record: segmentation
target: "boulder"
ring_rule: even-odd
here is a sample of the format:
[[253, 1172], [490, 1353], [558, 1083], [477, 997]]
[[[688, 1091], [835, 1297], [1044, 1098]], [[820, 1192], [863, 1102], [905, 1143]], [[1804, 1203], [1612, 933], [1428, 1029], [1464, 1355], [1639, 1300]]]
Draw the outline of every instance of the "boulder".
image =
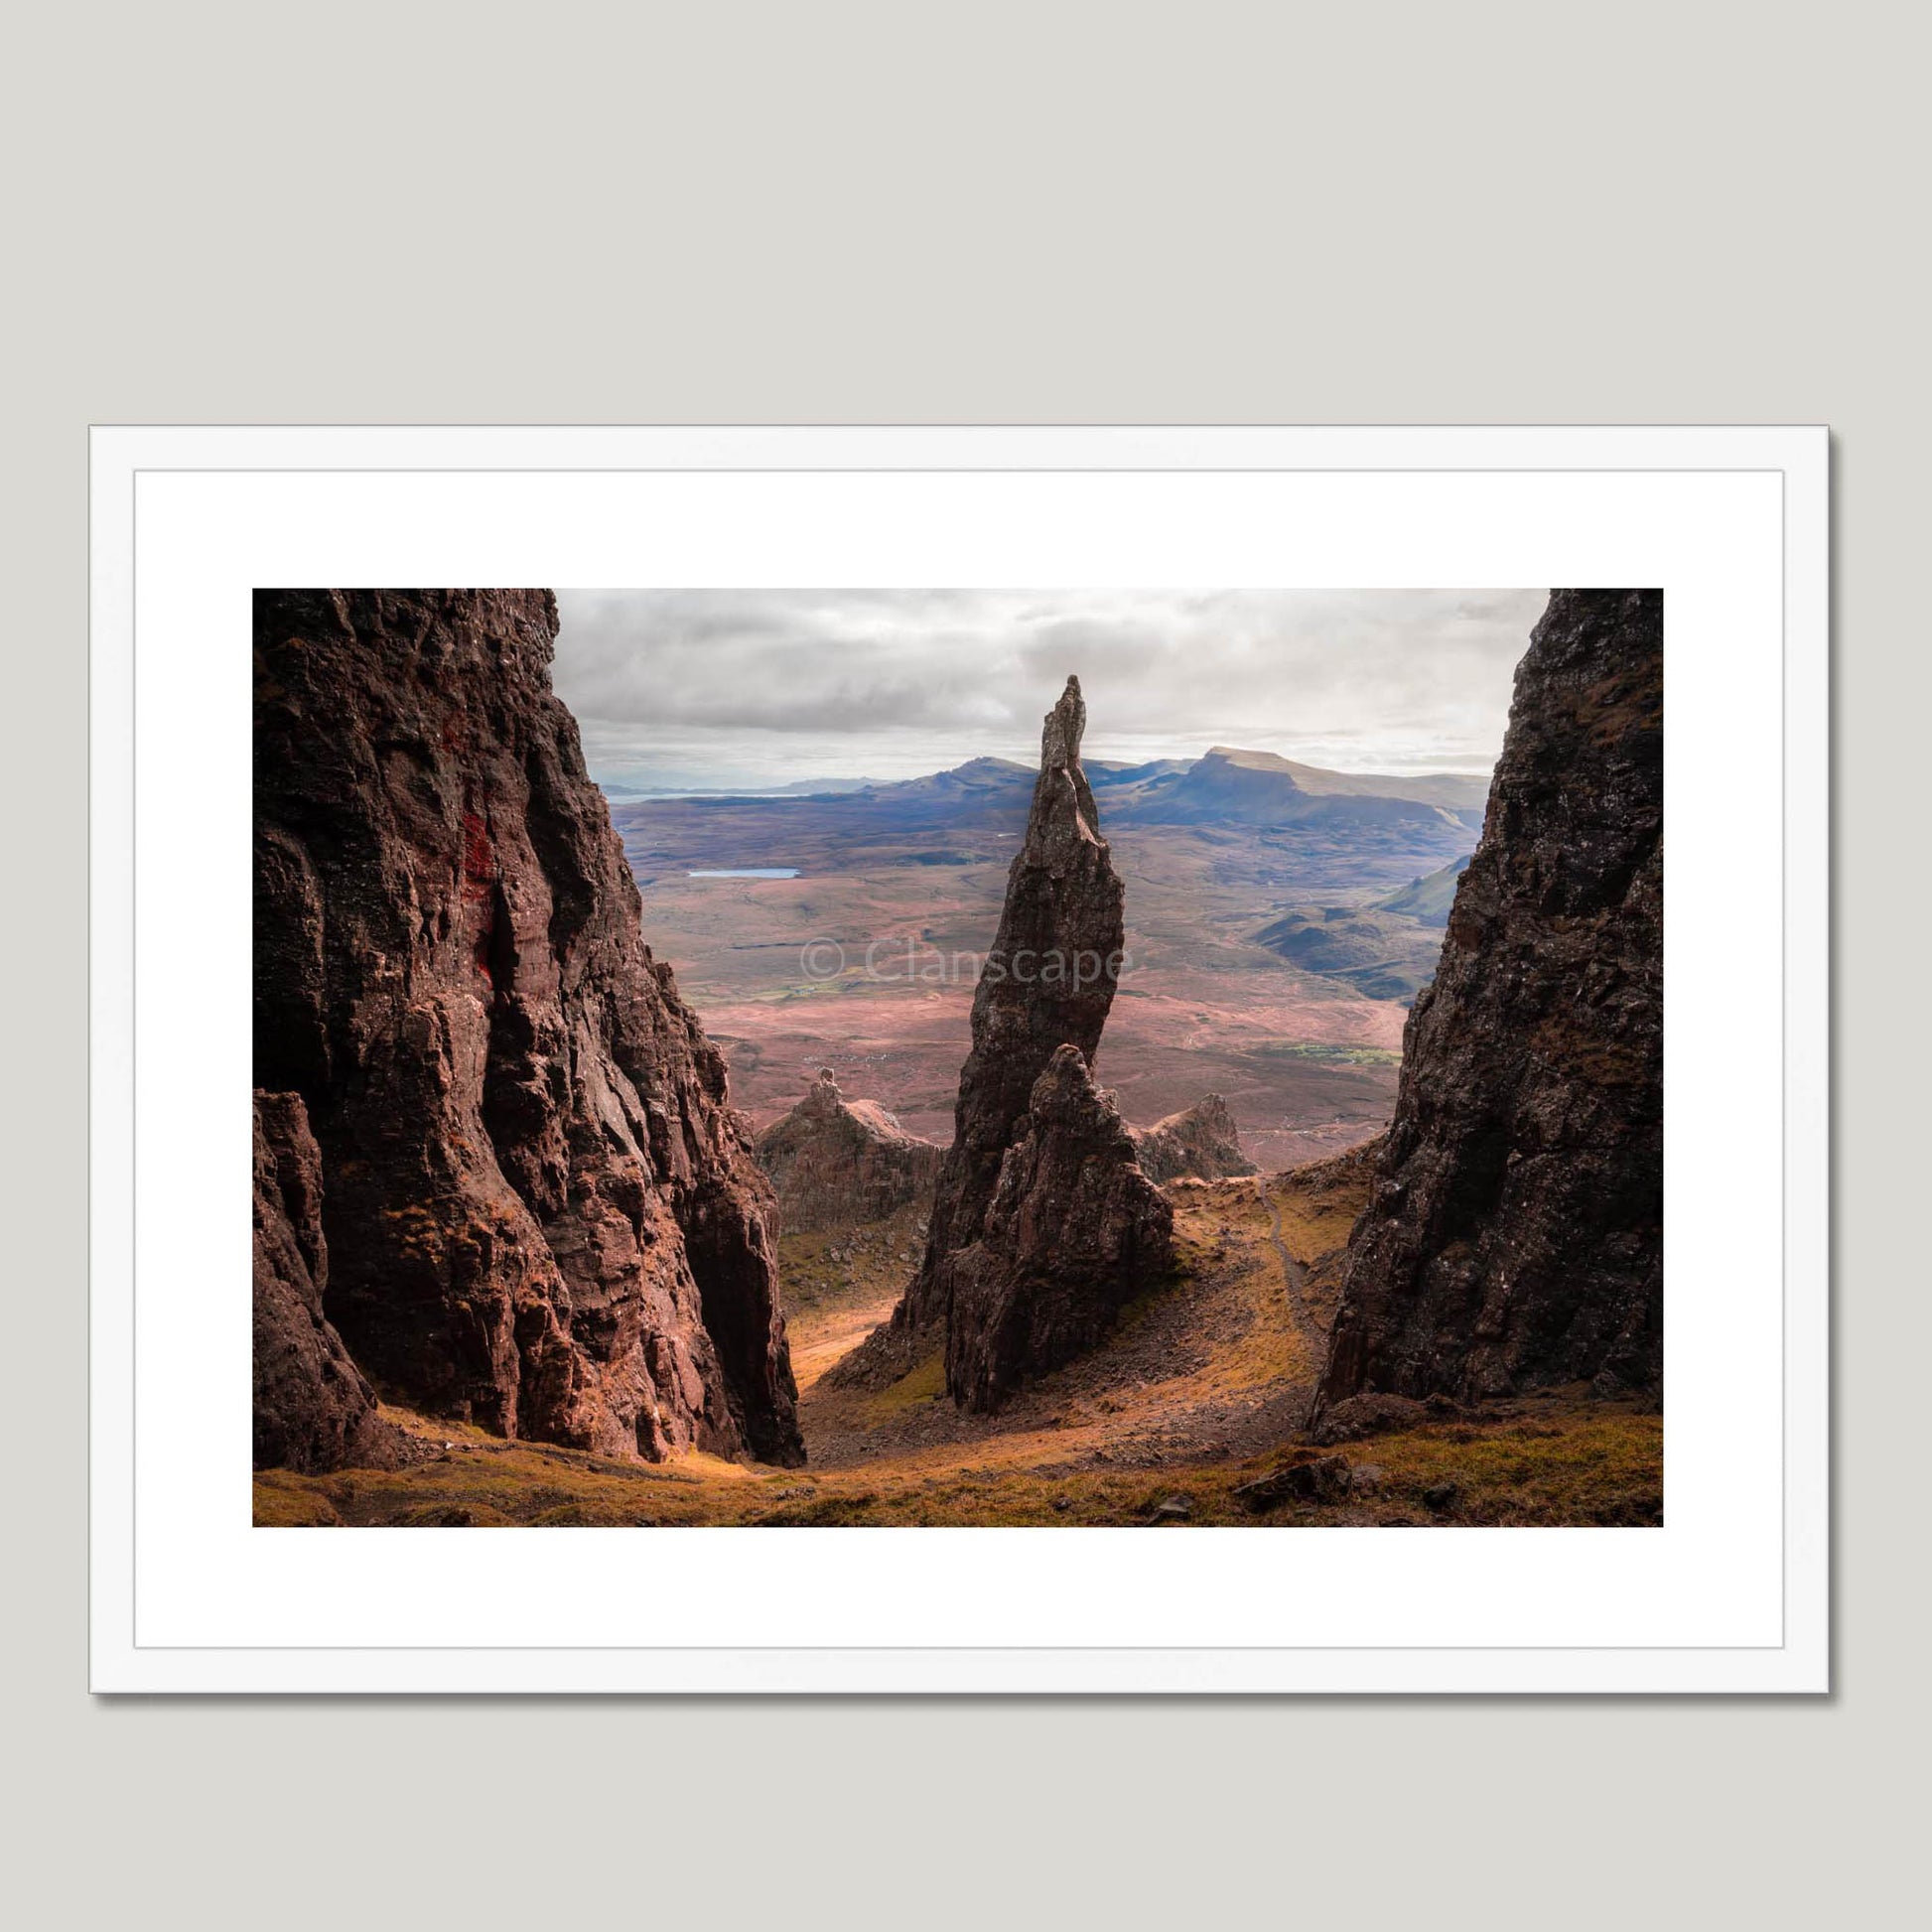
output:
[[1237, 1487], [1232, 1494], [1243, 1507], [1258, 1513], [1295, 1501], [1331, 1505], [1348, 1500], [1355, 1487], [1354, 1473], [1347, 1458], [1339, 1453], [1298, 1460]]
[[1393, 1433], [1419, 1427], [1432, 1418], [1425, 1404], [1405, 1397], [1381, 1394], [1363, 1394], [1328, 1406], [1310, 1435], [1311, 1441], [1323, 1447], [1362, 1440], [1379, 1434]]

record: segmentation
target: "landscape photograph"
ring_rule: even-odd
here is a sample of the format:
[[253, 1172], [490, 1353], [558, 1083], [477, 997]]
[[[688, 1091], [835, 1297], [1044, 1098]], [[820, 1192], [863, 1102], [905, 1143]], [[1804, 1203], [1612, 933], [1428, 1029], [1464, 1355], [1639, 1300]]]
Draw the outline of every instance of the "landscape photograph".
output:
[[1663, 593], [1649, 589], [1176, 590], [257, 590], [253, 616], [253, 1522], [259, 1527], [1649, 1527], [1663, 1524]]

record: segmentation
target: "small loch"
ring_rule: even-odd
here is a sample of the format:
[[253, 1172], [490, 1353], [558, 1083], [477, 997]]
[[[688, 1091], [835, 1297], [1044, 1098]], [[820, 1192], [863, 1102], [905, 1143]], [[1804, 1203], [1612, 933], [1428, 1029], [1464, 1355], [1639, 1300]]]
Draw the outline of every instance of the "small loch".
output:
[[739, 868], [735, 869], [707, 869], [689, 870], [687, 877], [697, 879], [794, 879], [801, 876], [797, 868]]

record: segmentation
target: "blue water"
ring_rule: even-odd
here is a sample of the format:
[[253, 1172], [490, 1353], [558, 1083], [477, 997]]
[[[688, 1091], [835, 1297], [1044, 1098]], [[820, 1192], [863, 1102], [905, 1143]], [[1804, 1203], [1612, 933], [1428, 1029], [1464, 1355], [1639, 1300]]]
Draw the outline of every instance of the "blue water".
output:
[[796, 868], [747, 868], [741, 869], [693, 870], [688, 872], [687, 877], [704, 879], [721, 878], [771, 879], [791, 879], [801, 876]]

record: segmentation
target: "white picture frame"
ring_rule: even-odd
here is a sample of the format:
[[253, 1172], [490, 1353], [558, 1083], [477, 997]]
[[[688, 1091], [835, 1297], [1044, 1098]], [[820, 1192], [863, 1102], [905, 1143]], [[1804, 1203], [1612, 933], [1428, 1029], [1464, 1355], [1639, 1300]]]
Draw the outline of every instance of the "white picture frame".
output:
[[[1829, 1688], [1829, 433], [1817, 427], [945, 428], [97, 427], [91, 442], [91, 1687], [102, 1692], [1826, 1692]], [[1667, 686], [1666, 1209], [1666, 1524], [1658, 1529], [1202, 1530], [1159, 1539], [1116, 1530], [580, 1530], [530, 1545], [531, 1530], [449, 1538], [414, 1529], [314, 1536], [251, 1528], [247, 1496], [248, 634], [254, 588], [318, 584], [655, 585], [1663, 586]]]

